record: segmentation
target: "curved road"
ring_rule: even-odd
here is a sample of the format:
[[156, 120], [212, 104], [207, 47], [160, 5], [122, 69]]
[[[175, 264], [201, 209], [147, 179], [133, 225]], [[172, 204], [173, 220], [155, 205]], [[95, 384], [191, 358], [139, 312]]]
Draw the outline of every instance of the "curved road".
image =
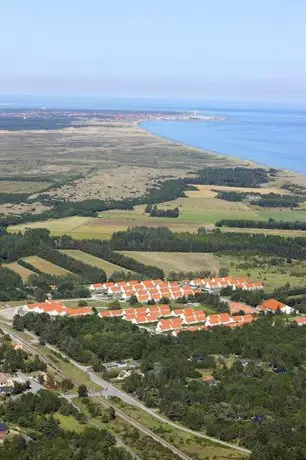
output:
[[[90, 371], [91, 367], [82, 365], [72, 359], [60, 350], [53, 346], [46, 343], [47, 347], [61, 354], [65, 358], [69, 360], [73, 365], [88, 375], [92, 382], [103, 387], [103, 390], [100, 394], [106, 398], [112, 396], [116, 396], [127, 404], [135, 406], [146, 412], [160, 421], [180, 430], [192, 435], [238, 451], [245, 454], [251, 454], [250, 450], [234, 444], [223, 441], [217, 438], [211, 437], [202, 433], [188, 428], [171, 421], [147, 407], [140, 401], [114, 386], [114, 385], [98, 376], [94, 373]], [[37, 336], [27, 330], [27, 333], [37, 340]], [[28, 345], [28, 343], [17, 335], [15, 337]], [[163, 439], [156, 436], [156, 440], [166, 442]], [[126, 417], [128, 417], [121, 410], [120, 412]], [[143, 431], [144, 431], [144, 426], [139, 425]], [[150, 436], [155, 435], [154, 433], [150, 431]], [[11, 331], [6, 331], [11, 335], [13, 335]], [[129, 419], [136, 423], [133, 419], [129, 417]], [[3, 322], [0, 321], [1, 326], [4, 330], [2, 326]], [[170, 445], [172, 450], [174, 446]], [[119, 415], [118, 409], [115, 410], [118, 412]], [[186, 458], [185, 456], [180, 458]], [[178, 451], [184, 455], [182, 452]], [[37, 350], [35, 350], [36, 354]]]

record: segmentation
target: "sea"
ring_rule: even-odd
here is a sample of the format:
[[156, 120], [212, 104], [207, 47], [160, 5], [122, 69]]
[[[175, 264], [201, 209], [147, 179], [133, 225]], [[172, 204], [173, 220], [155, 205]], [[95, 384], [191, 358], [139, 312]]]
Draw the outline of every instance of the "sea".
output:
[[180, 121], [160, 120], [144, 122], [140, 125], [152, 133], [163, 137], [206, 150], [257, 162], [264, 165], [286, 169], [306, 174], [306, 104], [291, 103], [251, 102], [227, 101], [171, 100], [155, 98], [104, 98], [93, 96], [88, 97], [72, 96], [40, 96], [0, 95], [0, 109], [34, 108], [57, 109], [116, 110], [140, 111], [177, 112], [192, 113], [196, 110], [196, 115], [207, 115], [213, 117], [221, 117], [222, 121]]
[[197, 110], [196, 115], [208, 115], [225, 118], [221, 121], [150, 121], [142, 123], [142, 127], [154, 134], [206, 150], [246, 160], [251, 160], [263, 165], [290, 170], [301, 173], [306, 174], [306, 109], [298, 108], [271, 107], [245, 108], [241, 107], [231, 108], [225, 104], [221, 107], [208, 107]]

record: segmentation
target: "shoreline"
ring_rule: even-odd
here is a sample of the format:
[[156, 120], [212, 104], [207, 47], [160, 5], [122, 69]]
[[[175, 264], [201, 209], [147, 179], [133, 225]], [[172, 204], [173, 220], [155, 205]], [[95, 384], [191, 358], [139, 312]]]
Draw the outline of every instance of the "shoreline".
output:
[[237, 157], [237, 156], [199, 147], [195, 145], [182, 142], [177, 140], [173, 138], [158, 134], [143, 126], [142, 124], [147, 122], [147, 120], [136, 121], [136, 126], [151, 135], [165, 140], [170, 141], [178, 145], [186, 147], [200, 151], [205, 153], [209, 155], [221, 158], [225, 158], [228, 160], [232, 160], [236, 162], [244, 163], [245, 166], [254, 167], [260, 167], [266, 169], [274, 169], [280, 172], [289, 174], [293, 176], [299, 176], [306, 177], [306, 173], [302, 173], [298, 171], [287, 169], [266, 164], [255, 161], [251, 159], [245, 159]]
[[245, 167], [246, 166], [250, 166], [250, 163], [254, 167], [261, 167], [267, 169], [271, 168], [296, 174], [302, 174], [297, 172], [283, 169], [284, 168], [275, 167], [256, 162], [257, 161], [247, 159], [243, 159], [236, 156], [223, 153], [212, 150], [209, 150], [192, 144], [188, 144], [177, 140], [173, 138], [161, 135], [154, 132], [141, 125], [147, 122], [147, 120], [143, 120], [135, 122], [135, 125], [139, 128], [143, 130], [147, 133], [155, 137], [168, 141], [172, 142], [175, 144], [192, 149], [197, 150], [214, 157], [226, 158], [228, 160], [232, 160], [235, 162], [246, 163]]

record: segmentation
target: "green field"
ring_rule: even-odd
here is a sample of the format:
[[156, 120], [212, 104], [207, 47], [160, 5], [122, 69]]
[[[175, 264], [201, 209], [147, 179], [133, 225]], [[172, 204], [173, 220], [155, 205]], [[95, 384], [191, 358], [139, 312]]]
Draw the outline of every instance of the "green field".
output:
[[153, 252], [131, 251], [121, 251], [122, 254], [132, 257], [138, 261], [148, 265], [151, 264], [159, 267], [167, 274], [172, 271], [190, 271], [194, 272], [199, 271], [212, 271], [217, 274], [219, 270], [219, 267], [217, 262], [212, 254], [200, 253], [190, 253], [168, 252]]
[[12, 262], [14, 263], [4, 264], [1, 266], [6, 267], [10, 269], [19, 274], [24, 282], [26, 282], [29, 276], [35, 273], [33, 272], [28, 269], [24, 267], [23, 267], [16, 262]]
[[[75, 216], [64, 218], [24, 224], [8, 227], [9, 232], [23, 231], [27, 228], [48, 228], [53, 236], [66, 234], [78, 239], [95, 238], [101, 239], [110, 238], [114, 232], [125, 230], [130, 226], [165, 226], [175, 232], [187, 231], [195, 232], [202, 226], [213, 226], [216, 221], [223, 219], [234, 219], [265, 220], [272, 218], [276, 220], [293, 221], [297, 220], [306, 221], [306, 209], [304, 205], [297, 209], [289, 209], [261, 208], [241, 202], [232, 202], [216, 198], [216, 192], [209, 190], [214, 186], [199, 186], [199, 191], [185, 192], [188, 196], [159, 204], [158, 208], [167, 209], [179, 208], [180, 214], [178, 218], [167, 218], [151, 217], [144, 212], [146, 206], [142, 205], [135, 206], [132, 211], [116, 210], [101, 212], [98, 218]], [[299, 236], [305, 233], [300, 231], [284, 231], [276, 229], [274, 230], [260, 230], [264, 233]], [[256, 232], [256, 229], [243, 229], [244, 232]], [[235, 229], [225, 229], [221, 231], [235, 231]], [[279, 191], [276, 187], [267, 190]]]
[[59, 413], [55, 414], [56, 419], [60, 422], [60, 426], [63, 430], [67, 431], [82, 432], [86, 427], [86, 425], [79, 423], [74, 417], [70, 416], [65, 416]]
[[32, 265], [36, 268], [45, 273], [47, 273], [58, 276], [64, 276], [72, 273], [67, 270], [48, 261], [37, 256], [31, 256], [23, 258], [24, 261]]
[[62, 250], [59, 252], [61, 252], [75, 259], [87, 264], [103, 269], [106, 273], [107, 277], [108, 277], [115, 271], [129, 271], [121, 267], [104, 260], [87, 253], [77, 250]]

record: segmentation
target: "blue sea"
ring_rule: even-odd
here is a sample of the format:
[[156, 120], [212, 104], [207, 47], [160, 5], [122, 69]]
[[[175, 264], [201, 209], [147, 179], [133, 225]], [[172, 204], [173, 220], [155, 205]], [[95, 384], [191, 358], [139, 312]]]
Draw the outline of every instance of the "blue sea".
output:
[[133, 111], [184, 112], [196, 110], [198, 115], [207, 115], [221, 117], [226, 117], [225, 121], [204, 122], [200, 121], [153, 121], [141, 123], [143, 127], [155, 134], [183, 143], [207, 150], [257, 162], [261, 164], [288, 169], [306, 174], [306, 104], [293, 105], [289, 104], [258, 102], [209, 102], [194, 100], [170, 100], [154, 98], [116, 98], [92, 96], [62, 96], [38, 95], [34, 96], [8, 95], [0, 95], [0, 109], [37, 108], [43, 106], [47, 109], [128, 110]]
[[287, 169], [306, 174], [306, 109], [280, 108], [230, 108], [225, 106], [221, 107], [202, 109], [196, 114], [221, 116], [227, 118], [223, 121], [152, 121], [142, 123], [142, 127], [155, 134], [199, 148], [248, 160], [252, 160], [264, 165]]

